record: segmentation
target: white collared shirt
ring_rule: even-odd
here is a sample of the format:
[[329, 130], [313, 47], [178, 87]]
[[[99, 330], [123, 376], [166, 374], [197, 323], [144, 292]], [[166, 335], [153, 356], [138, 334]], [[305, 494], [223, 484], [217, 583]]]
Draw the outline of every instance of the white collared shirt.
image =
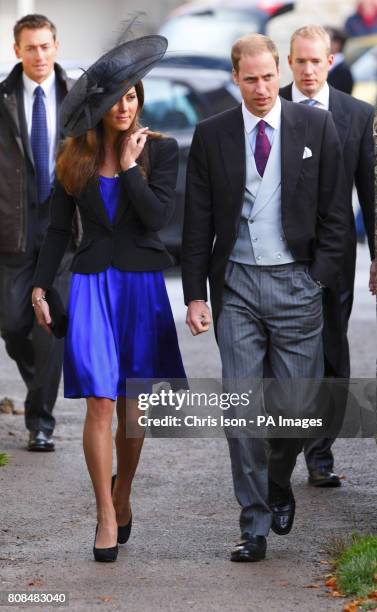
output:
[[302, 102], [304, 100], [310, 99], [314, 99], [317, 103], [316, 107], [324, 109], [329, 111], [329, 87], [326, 81], [324, 85], [319, 91], [316, 95], [310, 98], [304, 94], [299, 90], [293, 81], [292, 88], [292, 101], [298, 103]]
[[34, 100], [34, 91], [39, 84], [44, 91], [44, 95], [43, 99], [46, 107], [46, 114], [48, 135], [49, 151], [49, 166], [51, 185], [54, 181], [55, 165], [56, 141], [57, 109], [56, 101], [55, 72], [54, 69], [47, 79], [40, 84], [35, 82], [31, 79], [23, 72], [24, 107], [29, 140], [31, 136], [32, 122], [32, 116]]
[[274, 105], [265, 117], [259, 117], [250, 112], [242, 100], [242, 111], [245, 130], [248, 134], [249, 140], [253, 153], [255, 152], [255, 143], [258, 129], [257, 127], [262, 118], [266, 123], [266, 133], [271, 145], [272, 145], [275, 132], [280, 128], [281, 120], [281, 102], [279, 96], [278, 96]]

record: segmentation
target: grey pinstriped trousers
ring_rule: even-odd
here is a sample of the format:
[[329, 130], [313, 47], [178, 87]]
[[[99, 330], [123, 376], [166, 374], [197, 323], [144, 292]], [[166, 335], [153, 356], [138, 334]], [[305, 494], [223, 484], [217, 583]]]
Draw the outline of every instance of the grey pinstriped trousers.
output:
[[[222, 363], [222, 375], [224, 379], [242, 380], [263, 378], [268, 364], [269, 377], [279, 379], [322, 379], [324, 363], [322, 341], [322, 291], [309, 275], [305, 264], [296, 263], [273, 266], [252, 266], [229, 261], [226, 268], [222, 306], [217, 324], [218, 340]], [[228, 439], [235, 495], [241, 507], [240, 524], [242, 537], [267, 535], [271, 522], [271, 514], [268, 504], [268, 477], [283, 487], [288, 486], [298, 453], [302, 447], [302, 440], [282, 438], [268, 441], [262, 438], [242, 437]]]

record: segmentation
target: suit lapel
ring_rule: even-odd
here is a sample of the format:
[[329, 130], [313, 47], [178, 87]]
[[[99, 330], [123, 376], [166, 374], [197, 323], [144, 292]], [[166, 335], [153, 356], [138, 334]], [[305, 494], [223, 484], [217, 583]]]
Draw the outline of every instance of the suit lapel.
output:
[[10, 118], [10, 123], [15, 139], [20, 150], [23, 156], [25, 156], [25, 150], [23, 141], [21, 137], [21, 133], [17, 102], [17, 97], [15, 93], [11, 93], [11, 94], [3, 97], [3, 104]]
[[[342, 107], [341, 98], [336, 89], [329, 85], [330, 94], [329, 97], [329, 110], [332, 115], [338, 134], [341, 143], [344, 148], [348, 133], [351, 123], [349, 113]], [[292, 84], [291, 84], [281, 89], [281, 95], [287, 100], [292, 101]]]
[[[115, 217], [114, 221], [114, 225], [118, 224], [130, 205], [130, 203], [127, 192], [124, 189], [121, 182], [119, 191], [119, 195], [117, 208]], [[149, 160], [149, 168], [153, 168], [155, 161], [155, 148], [151, 146], [150, 142], [147, 140], [147, 153]], [[141, 163], [142, 159], [141, 155], [136, 161], [137, 163]]]
[[86, 198], [89, 204], [90, 209], [99, 217], [104, 225], [110, 229], [112, 229], [112, 225], [108, 217], [103, 199], [102, 199], [100, 187], [99, 178], [94, 178], [89, 181], [88, 186], [86, 192]]
[[55, 150], [57, 147], [59, 142], [63, 136], [60, 126], [60, 114], [61, 108], [64, 98], [66, 94], [62, 85], [59, 81], [56, 74], [56, 82], [55, 80], [56, 86], [56, 137]]
[[237, 210], [238, 216], [241, 212], [246, 181], [246, 154], [245, 147], [244, 126], [241, 105], [235, 109], [229, 118], [229, 123], [218, 132], [218, 138], [223, 162], [226, 175], [228, 179], [234, 199], [237, 205]]
[[34, 160], [30, 142], [25, 114], [24, 99], [22, 83], [22, 80], [19, 81], [16, 92], [18, 109], [18, 116], [19, 120], [20, 132], [23, 144], [24, 149], [34, 169]]
[[282, 209], [288, 206], [293, 193], [294, 193], [301, 170], [303, 158], [303, 154], [306, 143], [306, 125], [302, 119], [298, 119], [295, 113], [295, 104], [282, 99], [281, 136], [281, 191]]
[[129, 205], [127, 194], [123, 188], [121, 184], [120, 187], [119, 192], [118, 203], [116, 213], [114, 221], [114, 225], [118, 224], [121, 218], [125, 212], [128, 207], [128, 203]]
[[329, 109], [332, 115], [338, 134], [343, 149], [346, 141], [351, 123], [351, 121], [349, 113], [345, 112], [340, 101], [340, 97], [337, 92], [334, 88], [330, 86]]

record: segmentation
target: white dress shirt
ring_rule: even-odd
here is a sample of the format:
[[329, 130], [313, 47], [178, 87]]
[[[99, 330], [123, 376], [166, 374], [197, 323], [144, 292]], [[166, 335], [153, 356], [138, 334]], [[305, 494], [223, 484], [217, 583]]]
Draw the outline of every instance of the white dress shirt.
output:
[[293, 81], [292, 88], [292, 101], [298, 103], [302, 102], [303, 100], [312, 99], [318, 102], [314, 108], [321, 108], [329, 111], [329, 87], [327, 81], [323, 86], [316, 95], [310, 98], [304, 94], [299, 90]]
[[49, 154], [49, 168], [51, 184], [54, 182], [55, 166], [56, 140], [57, 113], [55, 77], [55, 71], [53, 70], [50, 76], [40, 84], [35, 82], [31, 79], [23, 71], [24, 107], [29, 139], [31, 138], [32, 121], [32, 117], [34, 98], [34, 91], [39, 84], [45, 93], [43, 98], [46, 109], [47, 128], [48, 132]]
[[242, 109], [245, 131], [247, 132], [249, 140], [253, 153], [255, 152], [255, 145], [259, 122], [263, 119], [267, 123], [265, 131], [271, 145], [272, 145], [275, 132], [280, 127], [281, 119], [281, 102], [279, 96], [278, 96], [274, 105], [265, 117], [259, 117], [250, 112], [242, 100]]

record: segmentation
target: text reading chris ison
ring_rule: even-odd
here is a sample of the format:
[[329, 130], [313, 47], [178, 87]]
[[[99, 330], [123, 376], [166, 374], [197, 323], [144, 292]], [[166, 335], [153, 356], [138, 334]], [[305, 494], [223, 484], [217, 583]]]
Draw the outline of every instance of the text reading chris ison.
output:
[[[288, 418], [281, 415], [275, 416], [258, 414], [249, 419], [247, 415], [250, 403], [252, 391], [241, 393], [198, 393], [186, 391], [178, 392], [163, 389], [156, 393], [139, 393], [138, 398], [138, 408], [143, 411], [156, 407], [170, 409], [179, 412], [186, 408], [193, 409], [198, 408], [202, 414], [198, 415], [192, 414], [187, 414], [180, 416], [173, 414], [166, 414], [156, 417], [143, 414], [138, 417], [138, 425], [144, 427], [220, 427], [247, 427], [251, 424], [258, 427], [287, 427], [307, 429], [313, 427], [322, 427], [322, 418]], [[245, 408], [246, 416], [228, 416], [221, 414], [217, 416], [212, 414], [203, 415], [203, 409], [207, 408], [225, 410], [241, 408]]]

